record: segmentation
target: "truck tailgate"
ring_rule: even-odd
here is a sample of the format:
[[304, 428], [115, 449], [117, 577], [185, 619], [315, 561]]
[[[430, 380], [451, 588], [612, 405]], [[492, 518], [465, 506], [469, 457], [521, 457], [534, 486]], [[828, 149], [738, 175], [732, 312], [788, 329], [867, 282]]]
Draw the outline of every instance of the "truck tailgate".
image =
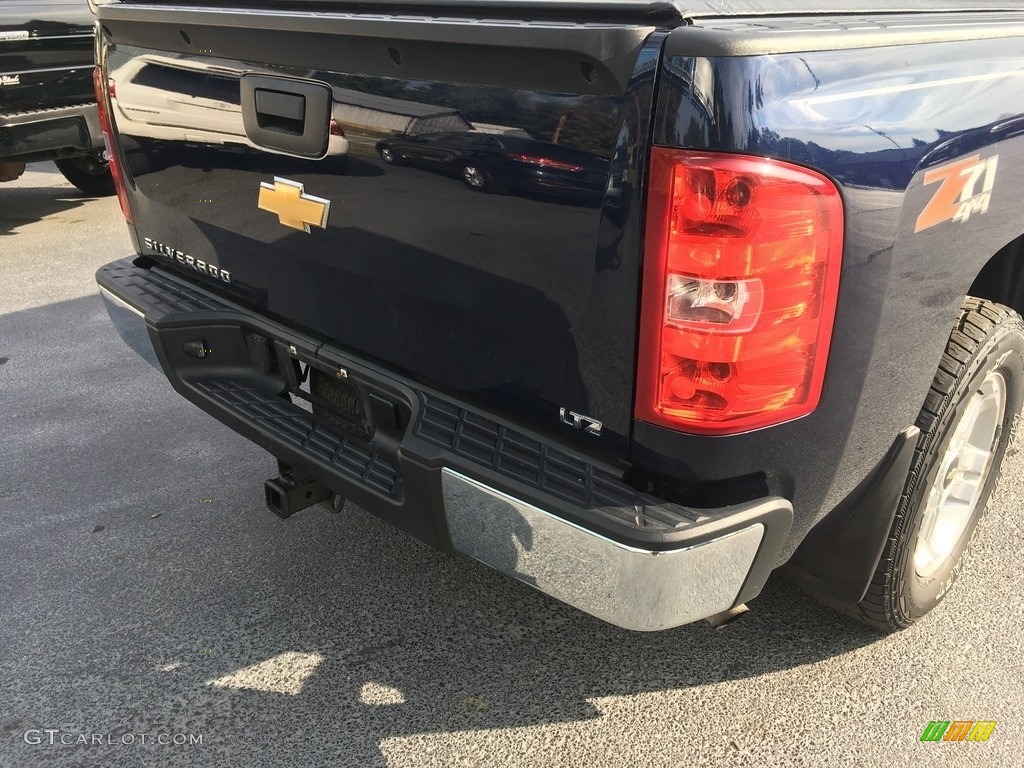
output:
[[[135, 226], [144, 253], [317, 336], [406, 374], [611, 455], [626, 455], [631, 422], [641, 227], [639, 193], [661, 35], [652, 27], [625, 23], [394, 17], [268, 9], [184, 8], [121, 4], [99, 8], [105, 34], [112, 115], [130, 173]], [[571, 412], [602, 423], [599, 436], [583, 422]]]

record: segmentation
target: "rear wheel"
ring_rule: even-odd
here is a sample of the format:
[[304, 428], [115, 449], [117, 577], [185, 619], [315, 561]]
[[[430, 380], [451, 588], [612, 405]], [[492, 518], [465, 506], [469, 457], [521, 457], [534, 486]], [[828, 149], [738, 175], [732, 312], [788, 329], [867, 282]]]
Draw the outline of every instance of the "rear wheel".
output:
[[88, 155], [60, 160], [56, 160], [56, 166], [69, 182], [82, 191], [93, 196], [109, 196], [115, 193], [114, 183], [110, 172], [109, 165], [102, 157], [101, 152]]
[[1000, 476], [1000, 464], [1012, 440], [1024, 396], [1024, 325], [1019, 314], [1001, 305], [969, 297], [963, 307], [917, 422], [921, 434], [894, 523], [869, 590], [861, 602], [845, 609], [868, 625], [887, 631], [905, 628], [937, 606], [958, 577]]
[[467, 164], [463, 166], [461, 176], [464, 183], [472, 189], [479, 191], [487, 191], [492, 185], [486, 173], [476, 164]]

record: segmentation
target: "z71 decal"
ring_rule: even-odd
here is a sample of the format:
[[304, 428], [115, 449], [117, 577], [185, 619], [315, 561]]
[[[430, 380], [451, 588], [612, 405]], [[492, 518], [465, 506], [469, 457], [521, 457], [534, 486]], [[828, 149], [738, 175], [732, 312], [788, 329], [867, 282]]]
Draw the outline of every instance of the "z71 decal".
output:
[[948, 220], [959, 222], [967, 221], [973, 213], [985, 213], [988, 209], [997, 169], [998, 154], [982, 160], [979, 154], [927, 171], [924, 176], [923, 182], [925, 186], [942, 182], [916, 221], [915, 234]]

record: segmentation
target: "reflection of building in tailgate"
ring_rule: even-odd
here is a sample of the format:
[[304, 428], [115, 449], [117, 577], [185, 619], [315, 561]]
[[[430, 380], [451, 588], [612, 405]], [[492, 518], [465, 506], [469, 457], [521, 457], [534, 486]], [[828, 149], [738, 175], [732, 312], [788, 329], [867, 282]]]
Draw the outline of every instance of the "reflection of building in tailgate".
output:
[[[332, 115], [354, 143], [359, 143], [360, 134], [376, 139], [389, 134], [417, 135], [446, 132], [463, 132], [471, 129], [472, 125], [458, 110], [368, 94], [348, 89], [334, 88]], [[372, 150], [373, 141], [366, 145]]]
[[[120, 133], [131, 136], [208, 145], [233, 145], [258, 149], [268, 152], [276, 151], [256, 144], [246, 136], [240, 101], [239, 78], [246, 72], [235, 67], [165, 55], [147, 54], [133, 59], [109, 73], [109, 90]], [[348, 153], [348, 142], [344, 135], [331, 129], [326, 155], [339, 156]]]
[[194, 143], [247, 145], [239, 102], [239, 70], [180, 59], [170, 56], [146, 55], [132, 59], [109, 74], [108, 85], [120, 132], [133, 136], [152, 138], [167, 141], [189, 141]]

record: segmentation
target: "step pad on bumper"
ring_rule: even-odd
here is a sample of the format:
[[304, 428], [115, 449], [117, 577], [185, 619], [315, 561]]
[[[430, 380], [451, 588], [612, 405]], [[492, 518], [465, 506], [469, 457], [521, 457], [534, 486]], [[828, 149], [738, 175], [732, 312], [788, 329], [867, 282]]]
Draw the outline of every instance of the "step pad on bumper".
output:
[[415, 427], [417, 435], [460, 456], [491, 467], [506, 476], [529, 484], [584, 509], [626, 510], [626, 519], [651, 530], [667, 531], [698, 521], [701, 516], [698, 510], [657, 501], [626, 485], [619, 477], [591, 463], [502, 425], [491, 419], [441, 399], [424, 395], [425, 412]]
[[227, 379], [196, 380], [193, 385], [215, 402], [264, 427], [295, 449], [319, 460], [355, 481], [394, 498], [400, 493], [397, 469], [383, 457], [351, 439], [333, 432], [311, 414], [278, 396], [269, 395], [243, 381]]
[[207, 311], [219, 312], [232, 310], [232, 306], [226, 302], [194, 287], [180, 279], [158, 269], [139, 268], [131, 259], [124, 259], [99, 268], [97, 278], [101, 286], [114, 293], [118, 298], [131, 304], [150, 320], [156, 322], [171, 314]]

